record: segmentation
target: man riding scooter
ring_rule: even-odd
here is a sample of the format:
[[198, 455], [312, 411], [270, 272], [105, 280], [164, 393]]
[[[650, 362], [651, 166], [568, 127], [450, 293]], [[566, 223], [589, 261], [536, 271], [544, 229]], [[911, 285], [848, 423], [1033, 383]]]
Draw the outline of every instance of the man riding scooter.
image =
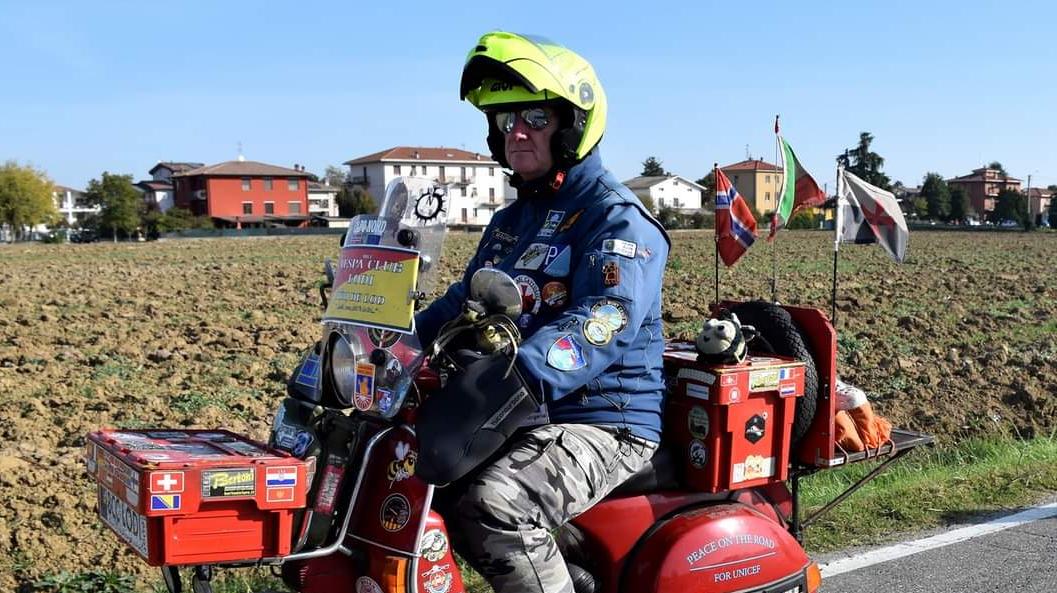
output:
[[[436, 339], [444, 323], [460, 315], [475, 271], [490, 266], [512, 276], [522, 295], [522, 310], [516, 321], [523, 339], [513, 358], [502, 352], [472, 360], [423, 405], [416, 423], [421, 446], [417, 475], [433, 483], [451, 485], [438, 490], [457, 549], [498, 593], [536, 591], [572, 593], [572, 580], [552, 536], [553, 530], [591, 507], [645, 465], [659, 445], [663, 394], [661, 284], [670, 244], [665, 231], [634, 195], [603, 167], [597, 147], [606, 127], [606, 96], [590, 64], [577, 54], [546, 39], [504, 32], [484, 34], [470, 52], [462, 73], [460, 96], [485, 113], [491, 157], [510, 170], [519, 199], [494, 215], [462, 279], [415, 318], [423, 345]], [[473, 429], [454, 445], [446, 435], [454, 418], [482, 426], [489, 418], [476, 418], [460, 401], [508, 402], [527, 393], [538, 406], [519, 418], [521, 429], [500, 449], [476, 439]]]

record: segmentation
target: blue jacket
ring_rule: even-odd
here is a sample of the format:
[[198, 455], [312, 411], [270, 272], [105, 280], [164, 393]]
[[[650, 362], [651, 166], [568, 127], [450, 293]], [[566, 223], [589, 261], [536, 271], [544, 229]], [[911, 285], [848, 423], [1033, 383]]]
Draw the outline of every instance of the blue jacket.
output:
[[417, 330], [423, 345], [434, 341], [441, 325], [459, 314], [473, 273], [483, 266], [493, 266], [510, 274], [522, 289], [523, 312], [518, 321], [524, 338], [516, 358], [520, 372], [545, 400], [550, 423], [577, 423], [625, 426], [638, 436], [659, 443], [663, 395], [662, 354], [661, 286], [670, 244], [667, 234], [636, 197], [602, 166], [597, 150], [571, 169], [557, 193], [520, 198], [494, 215], [462, 280], [415, 317]]

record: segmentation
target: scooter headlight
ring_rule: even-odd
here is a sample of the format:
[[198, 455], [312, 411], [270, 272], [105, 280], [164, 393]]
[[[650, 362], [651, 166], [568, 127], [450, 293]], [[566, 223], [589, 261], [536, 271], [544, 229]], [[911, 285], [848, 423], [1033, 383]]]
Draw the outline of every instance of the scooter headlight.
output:
[[344, 335], [334, 332], [330, 352], [330, 366], [333, 384], [339, 400], [343, 406], [351, 406], [356, 387], [356, 354], [352, 346]]

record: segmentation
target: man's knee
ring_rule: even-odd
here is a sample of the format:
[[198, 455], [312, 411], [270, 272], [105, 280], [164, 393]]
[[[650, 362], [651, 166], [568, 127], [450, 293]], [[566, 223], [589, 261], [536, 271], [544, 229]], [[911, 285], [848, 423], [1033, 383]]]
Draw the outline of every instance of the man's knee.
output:
[[516, 531], [522, 526], [532, 523], [532, 514], [531, 509], [535, 507], [527, 497], [525, 491], [514, 484], [498, 481], [477, 479], [472, 483], [454, 505], [453, 518], [459, 526], [473, 530], [483, 528], [490, 531]]

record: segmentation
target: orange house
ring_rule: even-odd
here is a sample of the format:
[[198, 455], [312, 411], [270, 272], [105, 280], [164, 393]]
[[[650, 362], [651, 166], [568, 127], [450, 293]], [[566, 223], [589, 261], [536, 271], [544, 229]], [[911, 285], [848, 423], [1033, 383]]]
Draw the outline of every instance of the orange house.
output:
[[196, 216], [210, 216], [217, 226], [233, 228], [275, 226], [306, 227], [309, 220], [307, 191], [309, 182], [315, 177], [296, 164], [293, 169], [239, 159], [172, 174], [175, 206], [188, 209]]

